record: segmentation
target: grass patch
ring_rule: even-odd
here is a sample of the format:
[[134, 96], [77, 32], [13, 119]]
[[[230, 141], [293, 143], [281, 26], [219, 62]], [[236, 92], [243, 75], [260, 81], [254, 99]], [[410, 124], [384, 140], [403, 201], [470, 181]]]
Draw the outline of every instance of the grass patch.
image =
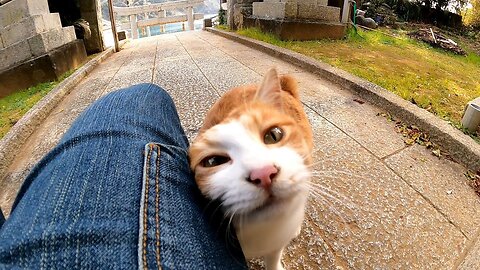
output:
[[370, 31], [358, 30], [358, 35], [351, 30], [345, 39], [341, 40], [297, 41], [282, 41], [270, 34], [266, 34], [257, 29], [252, 28], [237, 31], [242, 35], [295, 51], [330, 64], [372, 82], [429, 111], [459, 127], [466, 103], [480, 95], [480, 56], [470, 51], [466, 57], [448, 53], [412, 39], [407, 36], [405, 31], [388, 30], [387, 34], [377, 31]]
[[215, 28], [217, 28], [221, 30], [228, 31], [230, 31], [229, 27], [227, 25], [219, 24], [220, 25], [216, 25]]
[[59, 78], [59, 80], [51, 82], [41, 83], [35, 86], [30, 87], [24, 90], [16, 92], [0, 99], [0, 138], [3, 138], [13, 125], [37, 103], [42, 98], [47, 94], [62, 81], [73, 73], [75, 71], [73, 70], [66, 73]]

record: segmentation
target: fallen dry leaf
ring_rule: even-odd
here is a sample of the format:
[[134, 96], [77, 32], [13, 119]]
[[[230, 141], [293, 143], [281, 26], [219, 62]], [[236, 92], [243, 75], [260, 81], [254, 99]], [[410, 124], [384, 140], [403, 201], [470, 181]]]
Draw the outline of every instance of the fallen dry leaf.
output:
[[437, 149], [432, 150], [432, 154], [438, 157], [441, 157], [441, 153], [440, 149], [437, 148]]
[[476, 173], [470, 170], [468, 170], [464, 175], [467, 177], [469, 185], [474, 189], [476, 193], [480, 196], [480, 172], [478, 172]]
[[356, 98], [352, 100], [360, 104], [364, 104], [366, 102], [359, 99]]

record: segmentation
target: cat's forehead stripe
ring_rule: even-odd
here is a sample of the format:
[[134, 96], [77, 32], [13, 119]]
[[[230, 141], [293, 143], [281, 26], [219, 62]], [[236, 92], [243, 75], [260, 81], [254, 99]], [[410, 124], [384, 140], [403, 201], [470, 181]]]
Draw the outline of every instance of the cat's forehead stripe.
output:
[[229, 122], [217, 125], [212, 130], [212, 135], [210, 136], [216, 136], [213, 138], [220, 138], [228, 136], [235, 136], [244, 137], [249, 135], [249, 130], [247, 130], [243, 122], [237, 121], [229, 121]]

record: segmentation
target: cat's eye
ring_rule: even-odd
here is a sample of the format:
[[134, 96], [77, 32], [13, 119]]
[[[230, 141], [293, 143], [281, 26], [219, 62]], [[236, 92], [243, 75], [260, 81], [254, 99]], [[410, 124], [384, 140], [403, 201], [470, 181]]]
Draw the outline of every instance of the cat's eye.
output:
[[264, 136], [264, 143], [267, 144], [274, 144], [279, 142], [283, 137], [284, 133], [282, 129], [278, 127], [273, 127], [266, 132]]
[[230, 159], [229, 157], [217, 155], [213, 155], [205, 158], [201, 161], [201, 166], [206, 167], [213, 167], [221, 165], [230, 161]]

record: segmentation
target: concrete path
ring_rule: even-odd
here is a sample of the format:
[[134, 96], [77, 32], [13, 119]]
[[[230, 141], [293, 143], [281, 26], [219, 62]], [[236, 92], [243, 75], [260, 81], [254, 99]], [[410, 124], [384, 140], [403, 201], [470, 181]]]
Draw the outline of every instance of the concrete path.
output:
[[[320, 186], [312, 194], [306, 220], [300, 237], [288, 247], [284, 260], [287, 269], [480, 269], [480, 199], [467, 184], [463, 166], [434, 156], [422, 146], [406, 146], [401, 135], [394, 132], [394, 124], [377, 115], [382, 109], [356, 101], [353, 94], [295, 66], [247, 47], [206, 32], [186, 32], [144, 39], [127, 44], [126, 48], [103, 62], [65, 98], [19, 151], [19, 155], [8, 169], [8, 174], [0, 184], [0, 205], [8, 213], [22, 180], [36, 162], [55, 145], [74, 120], [87, 106], [100, 97], [116, 89], [142, 82], [153, 82], [168, 90], [176, 103], [184, 127], [189, 138], [193, 138], [201, 124], [205, 113], [217, 98], [229, 88], [242, 84], [260, 82], [263, 74], [273, 65], [282, 73], [292, 74], [298, 80], [306, 110], [314, 129], [316, 147], [314, 181]], [[255, 262], [253, 268], [259, 267]]]

